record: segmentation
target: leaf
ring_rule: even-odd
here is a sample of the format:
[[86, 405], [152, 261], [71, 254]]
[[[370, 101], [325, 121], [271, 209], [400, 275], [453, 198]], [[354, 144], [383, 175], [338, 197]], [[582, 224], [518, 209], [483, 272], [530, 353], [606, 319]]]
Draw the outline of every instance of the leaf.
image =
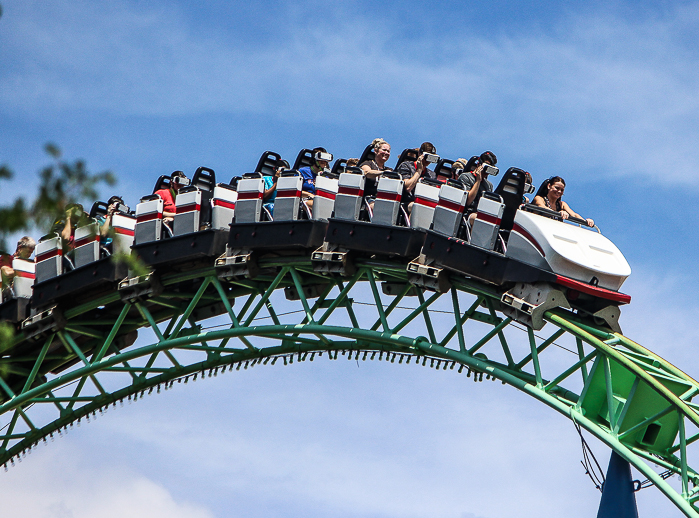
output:
[[61, 151], [59, 147], [52, 143], [47, 143], [44, 148], [47, 154], [51, 156], [56, 159], [59, 159], [61, 155]]

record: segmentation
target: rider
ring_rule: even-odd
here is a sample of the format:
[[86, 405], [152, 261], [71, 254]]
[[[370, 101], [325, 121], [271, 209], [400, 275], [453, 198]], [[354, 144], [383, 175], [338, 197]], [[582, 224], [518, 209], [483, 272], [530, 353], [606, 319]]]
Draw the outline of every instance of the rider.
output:
[[315, 180], [318, 174], [329, 169], [329, 163], [333, 160], [333, 155], [327, 152], [325, 148], [321, 147], [317, 147], [312, 150], [312, 155], [314, 159], [313, 165], [299, 168], [298, 172], [303, 176], [302, 195], [302, 199], [309, 209], [312, 210], [313, 202], [316, 193]]
[[171, 175], [171, 179], [169, 188], [163, 188], [158, 190], [154, 193], [164, 200], [163, 216], [163, 222], [169, 224], [173, 221], [176, 211], [175, 198], [180, 188], [189, 185], [190, 181], [182, 171], [176, 170]]

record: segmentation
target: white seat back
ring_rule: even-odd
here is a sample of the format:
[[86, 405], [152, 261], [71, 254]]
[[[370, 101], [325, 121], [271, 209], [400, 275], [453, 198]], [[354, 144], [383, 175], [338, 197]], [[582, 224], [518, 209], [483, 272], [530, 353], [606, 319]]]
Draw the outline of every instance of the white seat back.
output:
[[215, 187], [213, 193], [212, 206], [212, 229], [223, 229], [228, 230], [233, 220], [236, 202], [239, 195], [233, 186], [219, 183]]
[[62, 261], [63, 257], [62, 241], [60, 237], [54, 237], [38, 242], [35, 251], [35, 265], [36, 282], [41, 282], [55, 277], [63, 273], [63, 265]]
[[316, 179], [316, 193], [313, 204], [312, 216], [314, 220], [327, 220], [332, 216], [338, 191], [339, 179], [322, 175], [318, 175]]
[[376, 223], [386, 225], [395, 225], [399, 214], [404, 182], [402, 179], [385, 176], [381, 176], [378, 181], [376, 198], [373, 210], [373, 214], [372, 223]]
[[142, 198], [140, 203], [136, 206], [136, 220], [134, 240], [134, 244], [138, 244], [161, 240], [163, 220], [163, 211], [164, 203], [162, 199], [158, 196], [153, 195]]
[[255, 177], [241, 178], [238, 182], [237, 188], [238, 196], [236, 201], [234, 218], [236, 223], [244, 223], [259, 222], [261, 213], [264, 189], [264, 181], [261, 175]]
[[175, 202], [176, 208], [173, 225], [173, 236], [177, 236], [199, 231], [200, 227], [202, 203], [202, 192], [198, 189], [194, 188], [190, 190], [181, 190], [176, 196]]
[[112, 238], [112, 249], [110, 253], [115, 254], [121, 253], [126, 254], [131, 254], [131, 248], [134, 243], [134, 238], [137, 218], [126, 214], [116, 213], [112, 217], [112, 227], [114, 234]]
[[479, 201], [476, 218], [471, 229], [471, 244], [483, 248], [494, 250], [505, 206], [500, 196], [486, 192]]
[[338, 191], [335, 200], [335, 218], [346, 220], [358, 220], [363, 201], [365, 182], [365, 176], [360, 173], [345, 172], [340, 174], [338, 185]]
[[84, 226], [75, 229], [74, 242], [75, 246], [74, 257], [74, 264], [76, 268], [86, 265], [99, 260], [100, 254], [100, 231], [99, 226], [95, 221]]
[[294, 171], [294, 174], [282, 173], [282, 176], [277, 179], [276, 196], [274, 203], [274, 219], [277, 221], [281, 220], [284, 221], [297, 220], [298, 218], [303, 181], [301, 174]]
[[433, 221], [435, 209], [439, 200], [439, 194], [441, 186], [434, 185], [420, 180], [417, 184], [415, 190], [415, 199], [410, 216], [411, 228], [430, 229]]
[[15, 272], [15, 276], [13, 282], [13, 289], [15, 298], [31, 298], [33, 287], [35, 280], [35, 264], [34, 262], [14, 257], [12, 266]]
[[441, 233], [450, 236], [455, 236], [462, 220], [464, 208], [466, 204], [468, 193], [461, 184], [455, 182], [443, 185], [440, 190], [438, 204], [435, 209], [433, 223], [433, 231]]

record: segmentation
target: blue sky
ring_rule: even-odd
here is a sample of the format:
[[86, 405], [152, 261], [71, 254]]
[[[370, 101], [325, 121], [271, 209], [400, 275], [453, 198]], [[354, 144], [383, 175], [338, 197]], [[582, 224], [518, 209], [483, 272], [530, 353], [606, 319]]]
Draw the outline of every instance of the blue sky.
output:
[[[120, 178], [116, 190], [133, 206], [161, 174], [208, 165], [224, 180], [253, 169], [261, 152], [272, 149], [291, 159], [301, 148], [322, 145], [337, 156], [356, 157], [370, 140], [381, 135], [392, 144], [394, 154], [430, 139], [442, 156], [458, 159], [492, 148], [502, 168], [517, 166], [531, 172], [537, 184], [554, 173], [567, 179], [566, 200], [576, 211], [593, 219], [625, 254], [634, 272], [623, 288], [634, 300], [621, 317], [625, 333], [696, 376], [696, 233], [699, 192], [698, 2], [383, 2], [318, 2], [56, 1], [4, 0], [0, 31], [0, 162], [12, 166], [17, 178], [0, 192], [3, 203], [19, 193], [32, 195], [38, 169], [48, 162], [41, 149], [47, 141], [58, 143], [68, 159], [84, 158], [93, 172], [111, 168]], [[116, 516], [320, 516], [493, 518], [506, 515], [587, 517], [595, 513], [599, 497], [582, 472], [578, 442], [572, 424], [501, 384], [468, 384], [447, 374], [368, 364], [356, 371], [338, 363], [321, 363], [221, 377], [114, 411], [34, 454], [1, 478], [0, 493], [7, 503], [22, 495], [32, 499], [13, 510], [15, 516], [105, 517]], [[639, 494], [641, 516], [680, 515], [652, 488]], [[596, 444], [599, 458], [606, 464], [608, 451]]]

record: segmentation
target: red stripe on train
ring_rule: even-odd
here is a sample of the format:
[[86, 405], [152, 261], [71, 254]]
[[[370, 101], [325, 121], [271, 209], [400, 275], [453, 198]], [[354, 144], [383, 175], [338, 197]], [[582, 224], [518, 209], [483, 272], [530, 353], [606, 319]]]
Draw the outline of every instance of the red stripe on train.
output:
[[176, 214], [181, 214], [189, 212], [198, 211], [202, 210], [200, 204], [194, 203], [176, 207]]
[[228, 209], [234, 209], [235, 207], [235, 203], [234, 201], [232, 202], [224, 200], [218, 199], [214, 199], [214, 206], [216, 206]]
[[415, 203], [419, 205], [425, 206], [431, 208], [435, 208], [438, 204], [438, 202], [436, 201], [421, 197], [416, 197]]
[[277, 189], [277, 193], [276, 198], [297, 198], [301, 196], [301, 191], [294, 189], [285, 190], [281, 190]]
[[52, 258], [56, 256], [62, 256], [63, 254], [63, 250], [59, 248], [40, 254], [35, 257], [35, 261], [36, 263], [44, 261]]
[[541, 253], [542, 257], [545, 257], [545, 253], [544, 251], [537, 241], [533, 238], [529, 232], [519, 225], [515, 223], [513, 227], [512, 231], [517, 233], [521, 235], [524, 239], [528, 241]]
[[324, 190], [316, 188], [316, 195], [327, 199], [334, 200], [336, 199], [336, 193], [334, 192]]
[[136, 219], [137, 223], [141, 223], [157, 219], [161, 219], [164, 217], [163, 216], [162, 212], [153, 212], [151, 213], [139, 215]]
[[364, 193], [364, 189], [354, 188], [350, 187], [340, 186], [338, 190], [338, 194], [349, 195], [361, 197], [363, 197]]
[[120, 227], [113, 227], [116, 234], [130, 236], [134, 236], [135, 232], [133, 229], [131, 229]]
[[76, 248], [89, 244], [93, 242], [99, 242], [100, 238], [99, 234], [95, 234], [95, 235], [86, 236], [86, 237], [79, 239], [75, 240], [75, 246]]
[[240, 200], [259, 199], [263, 197], [263, 193], [262, 192], [254, 191], [249, 191], [247, 192], [239, 192], [238, 195], [238, 200]]
[[462, 212], [464, 208], [464, 206], [446, 199], [440, 199], [438, 203], [438, 206], [451, 210], [458, 212]]
[[478, 212], [476, 218], [476, 219], [498, 226], [501, 224], [501, 218], [498, 218], [489, 214]]
[[376, 197], [377, 200], [400, 201], [401, 199], [401, 193], [395, 193], [382, 191], [378, 191]]

